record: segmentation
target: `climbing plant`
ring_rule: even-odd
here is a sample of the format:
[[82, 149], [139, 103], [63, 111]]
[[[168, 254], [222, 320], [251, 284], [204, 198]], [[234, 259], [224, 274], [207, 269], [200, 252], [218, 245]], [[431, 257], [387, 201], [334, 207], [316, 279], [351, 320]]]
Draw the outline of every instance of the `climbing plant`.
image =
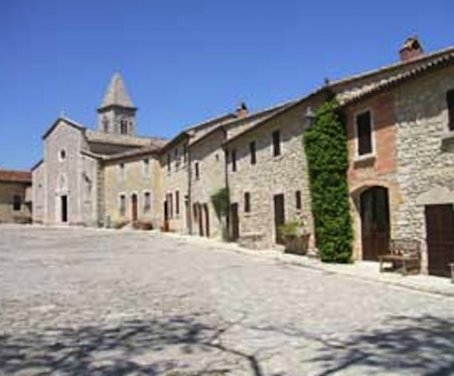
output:
[[221, 188], [215, 193], [211, 196], [211, 201], [212, 203], [217, 216], [220, 218], [227, 216], [227, 215], [229, 208], [229, 193], [227, 188]]
[[211, 201], [217, 216], [220, 222], [222, 230], [222, 235], [224, 239], [228, 239], [227, 218], [230, 205], [229, 192], [227, 188], [222, 188], [212, 195], [211, 196]]
[[338, 104], [333, 98], [325, 102], [317, 111], [313, 126], [305, 132], [304, 139], [305, 150], [307, 158], [310, 182], [310, 187], [316, 239], [320, 257], [323, 262], [351, 263], [353, 234], [349, 203], [349, 198], [347, 177], [348, 159], [346, 128]]

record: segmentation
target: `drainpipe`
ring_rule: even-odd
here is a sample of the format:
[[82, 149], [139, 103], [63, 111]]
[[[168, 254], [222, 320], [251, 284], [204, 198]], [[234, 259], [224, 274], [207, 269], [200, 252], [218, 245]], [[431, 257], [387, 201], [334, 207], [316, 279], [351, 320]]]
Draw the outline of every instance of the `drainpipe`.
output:
[[193, 235], [192, 212], [192, 171], [191, 154], [191, 150], [188, 145], [186, 148], [187, 150], [187, 168], [188, 184], [187, 199], [187, 203], [186, 220], [188, 224], [188, 230], [190, 235]]
[[[229, 207], [227, 211], [226, 220], [226, 226], [227, 236], [230, 240], [230, 191], [229, 187], [228, 170], [228, 149], [224, 146], [226, 145], [222, 145], [222, 149], [224, 150], [224, 162], [225, 182], [225, 186], [227, 190], [229, 198]], [[227, 132], [225, 128], [223, 128], [224, 134], [224, 140], [227, 140]]]

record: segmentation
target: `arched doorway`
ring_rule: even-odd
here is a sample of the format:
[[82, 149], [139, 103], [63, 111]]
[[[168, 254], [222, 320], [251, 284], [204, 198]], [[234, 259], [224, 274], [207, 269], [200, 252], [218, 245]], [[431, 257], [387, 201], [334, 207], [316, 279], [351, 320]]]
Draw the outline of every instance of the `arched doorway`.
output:
[[132, 220], [133, 222], [137, 221], [138, 217], [138, 201], [137, 194], [132, 194], [131, 199]]
[[380, 186], [375, 186], [368, 189], [361, 193], [360, 198], [361, 230], [363, 260], [370, 260], [374, 261], [378, 260], [378, 255], [387, 253], [389, 245], [390, 233], [389, 204], [389, 200], [388, 189]]

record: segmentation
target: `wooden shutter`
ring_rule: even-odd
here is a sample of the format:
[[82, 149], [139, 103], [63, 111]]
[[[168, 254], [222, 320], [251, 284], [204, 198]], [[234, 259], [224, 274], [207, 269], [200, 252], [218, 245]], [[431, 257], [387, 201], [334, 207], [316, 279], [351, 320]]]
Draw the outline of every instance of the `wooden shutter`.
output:
[[358, 143], [358, 155], [364, 155], [372, 153], [372, 132], [371, 115], [369, 111], [357, 116], [356, 120]]
[[252, 141], [250, 144], [250, 150], [251, 164], [254, 165], [256, 164], [256, 146], [255, 141]]
[[273, 156], [278, 156], [281, 154], [280, 141], [280, 134], [279, 130], [272, 132], [273, 146]]
[[448, 116], [448, 124], [449, 130], [454, 131], [454, 89], [447, 92], [447, 96]]

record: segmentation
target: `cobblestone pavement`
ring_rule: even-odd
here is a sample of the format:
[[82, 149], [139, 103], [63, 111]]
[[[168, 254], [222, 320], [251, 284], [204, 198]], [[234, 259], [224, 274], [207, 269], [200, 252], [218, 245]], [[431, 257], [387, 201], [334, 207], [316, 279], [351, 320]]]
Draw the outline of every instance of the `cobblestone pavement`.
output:
[[375, 283], [355, 280], [331, 273], [285, 264], [276, 260], [228, 251], [220, 244], [164, 236], [158, 233], [6, 226], [0, 226], [0, 374], [41, 375], [173, 375], [307, 375], [356, 374], [443, 375], [454, 374], [454, 299], [410, 291]]

